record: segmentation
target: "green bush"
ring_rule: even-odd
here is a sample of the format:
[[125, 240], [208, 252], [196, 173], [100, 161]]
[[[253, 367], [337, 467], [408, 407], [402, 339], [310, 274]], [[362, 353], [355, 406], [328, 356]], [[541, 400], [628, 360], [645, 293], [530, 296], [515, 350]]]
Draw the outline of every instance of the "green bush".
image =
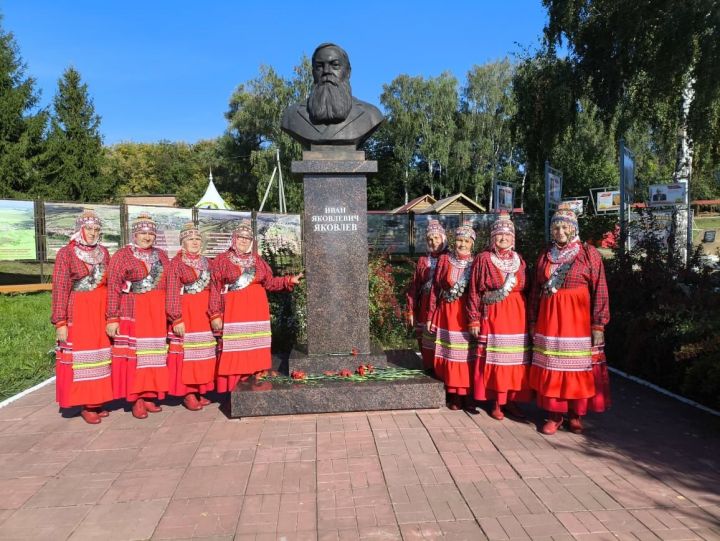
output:
[[720, 341], [717, 337], [720, 326], [720, 316], [717, 308], [720, 304], [720, 274], [699, 267], [697, 253], [688, 270], [680, 264], [677, 250], [652, 234], [656, 224], [651, 213], [645, 213], [645, 217], [636, 226], [643, 230], [642, 240], [626, 255], [617, 250], [613, 258], [606, 261], [606, 271], [610, 293], [611, 320], [606, 330], [606, 350], [609, 364], [712, 407], [720, 407]]

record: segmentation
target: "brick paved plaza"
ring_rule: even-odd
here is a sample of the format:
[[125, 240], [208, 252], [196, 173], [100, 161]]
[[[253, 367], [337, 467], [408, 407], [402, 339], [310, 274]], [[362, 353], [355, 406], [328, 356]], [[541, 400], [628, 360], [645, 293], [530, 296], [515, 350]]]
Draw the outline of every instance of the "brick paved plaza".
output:
[[0, 410], [0, 539], [92, 540], [171, 539], [255, 540], [418, 539], [516, 540], [720, 539], [720, 432], [717, 419], [615, 376], [613, 383], [615, 406], [611, 413], [589, 418], [587, 434], [578, 436], [563, 431], [549, 438], [536, 431], [541, 413], [532, 411], [533, 423], [497, 422], [484, 413], [476, 416], [443, 410], [315, 415], [230, 420], [214, 405], [197, 414], [175, 405], [141, 422], [119, 409], [97, 426], [86, 425], [79, 417], [61, 418], [54, 402], [54, 386], [49, 385]]

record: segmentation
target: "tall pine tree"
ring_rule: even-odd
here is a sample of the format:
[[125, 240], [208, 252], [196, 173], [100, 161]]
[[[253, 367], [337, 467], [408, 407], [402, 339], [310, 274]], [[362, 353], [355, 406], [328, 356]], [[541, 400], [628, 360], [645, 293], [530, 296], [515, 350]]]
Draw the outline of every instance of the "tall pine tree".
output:
[[43, 136], [47, 120], [47, 112], [37, 109], [39, 96], [36, 92], [34, 79], [25, 75], [26, 67], [21, 58], [12, 33], [6, 33], [2, 28], [2, 17], [0, 14], [0, 197], [24, 197], [40, 179], [37, 161], [43, 147]]
[[45, 185], [36, 193], [43, 196], [72, 201], [101, 201], [110, 195], [110, 185], [101, 175], [103, 152], [102, 138], [99, 131], [100, 117], [96, 114], [93, 103], [88, 94], [87, 84], [83, 83], [79, 72], [74, 67], [68, 67], [58, 83], [58, 92], [54, 98], [50, 129], [47, 139], [47, 148], [43, 162]]

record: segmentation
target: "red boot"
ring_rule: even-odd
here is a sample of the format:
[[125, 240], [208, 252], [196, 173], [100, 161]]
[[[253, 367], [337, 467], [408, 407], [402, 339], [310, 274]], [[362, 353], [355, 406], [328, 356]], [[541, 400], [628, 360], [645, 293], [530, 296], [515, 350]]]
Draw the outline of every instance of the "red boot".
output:
[[153, 413], [160, 412], [162, 411], [162, 407], [158, 405], [151, 401], [145, 401], [145, 407], [147, 411], [148, 412]]
[[144, 419], [148, 417], [145, 401], [140, 398], [135, 401], [132, 408], [132, 414], [135, 418], [140, 419]]
[[498, 402], [494, 401], [494, 406], [491, 412], [490, 411], [490, 416], [494, 419], [501, 421], [503, 420], [505, 416]]
[[447, 405], [448, 409], [453, 410], [451, 411], [456, 411], [461, 409], [461, 397], [455, 393], [450, 393], [449, 396]]
[[212, 403], [211, 402], [211, 401], [205, 397], [201, 395], [199, 395], [199, 402], [202, 406], [206, 406]]
[[91, 410], [86, 408], [83, 408], [80, 413], [81, 416], [86, 423], [91, 424], [100, 424], [101, 420], [97, 412]]
[[551, 413], [549, 418], [546, 422], [541, 431], [544, 435], [554, 435], [562, 424], [563, 422], [563, 416], [559, 413]]
[[193, 411], [200, 411], [203, 407], [199, 401], [194, 393], [188, 393], [184, 399], [183, 404], [188, 410]]
[[583, 431], [583, 427], [581, 418], [578, 414], [571, 412], [569, 415], [568, 427], [570, 431], [575, 434], [581, 434]]

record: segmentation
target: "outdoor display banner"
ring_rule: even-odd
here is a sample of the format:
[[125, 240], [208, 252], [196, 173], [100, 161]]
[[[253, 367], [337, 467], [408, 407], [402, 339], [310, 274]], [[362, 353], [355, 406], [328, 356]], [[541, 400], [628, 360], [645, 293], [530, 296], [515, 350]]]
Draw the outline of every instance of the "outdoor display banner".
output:
[[157, 224], [157, 235], [154, 246], [161, 249], [165, 250], [170, 258], [174, 257], [180, 249], [179, 234], [183, 224], [192, 221], [192, 209], [138, 205], [127, 205], [128, 218], [127, 223], [127, 238], [132, 241], [132, 234], [131, 230], [133, 221], [141, 213], [148, 213]]
[[367, 213], [367, 232], [368, 244], [370, 252], [379, 253], [406, 254], [410, 252], [410, 221], [408, 215], [404, 214], [376, 213]]
[[102, 236], [99, 242], [107, 248], [111, 255], [120, 247], [121, 239], [121, 229], [120, 206], [73, 203], [43, 202], [43, 208], [45, 219], [45, 248], [46, 260], [54, 260], [59, 250], [67, 244], [75, 230], [75, 219], [86, 209], [94, 210], [102, 221]]
[[293, 272], [300, 272], [302, 263], [302, 220], [300, 214], [287, 214], [257, 213], [256, 218], [256, 236], [258, 244], [258, 252], [270, 263], [276, 266], [293, 267]]
[[197, 209], [198, 223], [198, 227], [204, 239], [204, 249], [203, 253], [208, 257], [212, 258], [225, 251], [230, 247], [233, 230], [242, 219], [251, 219], [251, 212], [247, 211], [236, 211], [217, 209]]
[[495, 185], [495, 204], [494, 206], [496, 211], [507, 211], [512, 212], [514, 208], [514, 186], [504, 183], [497, 182]]
[[619, 190], [615, 190], [611, 191], [600, 191], [596, 193], [596, 208], [598, 212], [607, 212], [618, 211], [620, 207], [621, 197]]
[[686, 183], [675, 183], [677, 184], [661, 185], [650, 185], [649, 190], [649, 204], [652, 206], [676, 205], [685, 203], [685, 195]]
[[[414, 228], [415, 232], [414, 239], [414, 250], [415, 254], [425, 254], [427, 250], [426, 236], [427, 226], [430, 220], [437, 220], [442, 224], [446, 231], [449, 243], [454, 242], [454, 231], [460, 224], [460, 220], [461, 216], [457, 214], [422, 215], [416, 214], [414, 218]], [[471, 222], [470, 215], [463, 215], [463, 219]]]
[[652, 214], [646, 213], [641, 214], [633, 211], [630, 212], [630, 225], [628, 235], [628, 248], [632, 250], [638, 242], [642, 240], [649, 234], [654, 236], [662, 245], [667, 245], [674, 227], [674, 210], [666, 209], [668, 210], [653, 210]]
[[33, 260], [37, 259], [34, 209], [34, 201], [8, 200], [0, 200], [0, 260]]
[[584, 212], [584, 198], [578, 198], [576, 199], [571, 199], [563, 201], [563, 203], [568, 204], [573, 211], [577, 216], [581, 216]]

